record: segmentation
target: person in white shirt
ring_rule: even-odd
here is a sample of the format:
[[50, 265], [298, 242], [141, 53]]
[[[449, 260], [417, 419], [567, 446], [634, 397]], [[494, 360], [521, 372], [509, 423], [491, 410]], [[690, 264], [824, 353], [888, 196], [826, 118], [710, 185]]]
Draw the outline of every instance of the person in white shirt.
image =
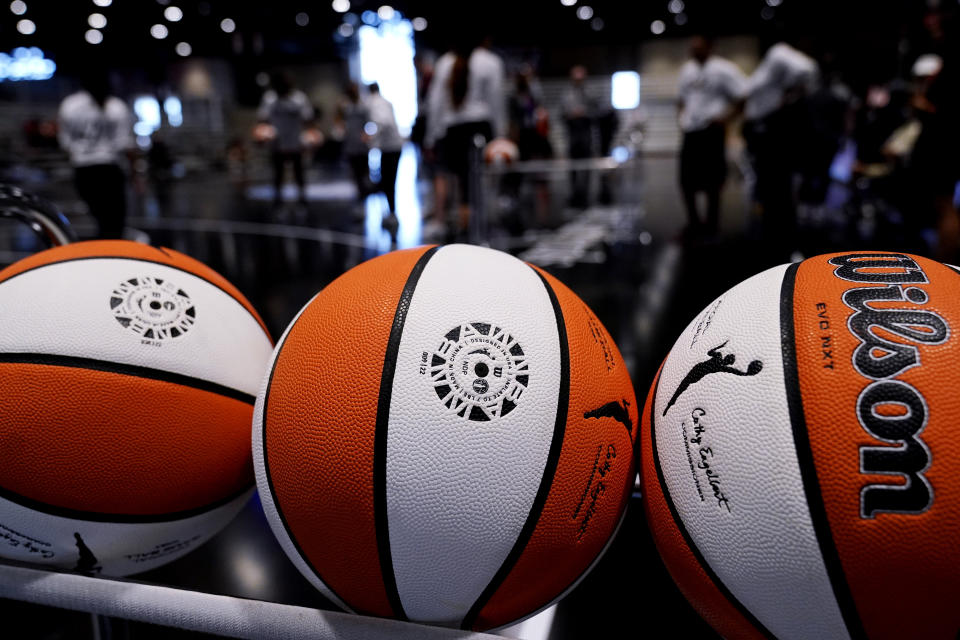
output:
[[364, 130], [370, 120], [367, 106], [361, 99], [357, 83], [351, 82], [344, 88], [344, 95], [338, 106], [337, 117], [342, 127], [342, 153], [350, 169], [356, 188], [358, 199], [362, 204], [372, 192], [369, 167], [368, 146], [368, 137]]
[[745, 120], [752, 121], [765, 118], [802, 95], [812, 92], [816, 87], [818, 79], [818, 65], [812, 58], [785, 42], [779, 42], [768, 49], [761, 62], [750, 77], [748, 85], [748, 95], [744, 110]]
[[271, 88], [265, 92], [258, 110], [258, 120], [274, 127], [275, 134], [272, 140], [272, 152], [274, 195], [274, 206], [279, 206], [282, 201], [282, 189], [285, 169], [288, 164], [292, 165], [295, 181], [298, 187], [298, 199], [301, 204], [305, 204], [305, 179], [303, 165], [303, 134], [305, 126], [313, 119], [313, 108], [305, 94], [294, 87], [289, 77], [283, 73], [275, 73], [271, 79]]
[[695, 235], [703, 229], [696, 197], [700, 193], [706, 194], [706, 232], [711, 235], [717, 232], [719, 223], [721, 190], [727, 175], [726, 142], [726, 128], [729, 121], [739, 113], [747, 93], [747, 79], [737, 66], [729, 60], [712, 54], [712, 40], [705, 36], [697, 35], [692, 38], [690, 47], [691, 57], [681, 68], [678, 84], [678, 118], [683, 137], [679, 166], [680, 184], [689, 219], [689, 231]]
[[806, 144], [805, 132], [809, 129], [805, 104], [806, 96], [815, 89], [819, 78], [818, 65], [813, 59], [787, 42], [779, 42], [769, 48], [748, 82], [748, 95], [744, 110], [744, 135], [755, 173], [754, 197], [761, 211], [766, 246], [773, 251], [788, 250], [795, 236], [796, 212], [794, 177], [798, 170], [800, 154], [791, 151]]
[[[428, 113], [425, 146], [435, 151], [439, 164], [458, 179], [459, 229], [464, 231], [469, 220], [471, 195], [469, 188], [470, 157], [474, 151], [478, 135], [483, 143], [506, 134], [506, 105], [504, 93], [504, 66], [502, 60], [489, 49], [489, 39], [485, 39], [481, 45], [476, 47], [463, 42], [437, 60], [427, 99]], [[445, 187], [440, 180], [435, 195], [438, 202], [437, 215], [444, 216]]]
[[[586, 89], [587, 67], [578, 64], [570, 69], [570, 84], [563, 96], [561, 106], [564, 123], [567, 131], [568, 157], [575, 160], [594, 157], [594, 121], [598, 110], [597, 99]], [[571, 207], [582, 209], [589, 205], [589, 194], [590, 174], [582, 169], [570, 172], [571, 189], [569, 203]]]
[[82, 89], [66, 97], [58, 109], [58, 136], [60, 144], [69, 154], [71, 164], [74, 168], [75, 187], [80, 197], [86, 204], [91, 215], [98, 220], [100, 238], [121, 238], [124, 229], [127, 210], [126, 177], [122, 165], [126, 153], [131, 153], [134, 146], [132, 112], [122, 100], [110, 95], [109, 78], [106, 70], [91, 68], [82, 80]]
[[369, 121], [374, 125], [370, 141], [371, 146], [379, 149], [381, 153], [380, 168], [380, 189], [386, 195], [390, 214], [382, 221], [385, 228], [395, 227], [397, 221], [395, 195], [397, 173], [404, 140], [398, 131], [393, 105], [381, 95], [378, 83], [373, 83], [368, 86], [369, 95], [365, 102], [368, 112]]

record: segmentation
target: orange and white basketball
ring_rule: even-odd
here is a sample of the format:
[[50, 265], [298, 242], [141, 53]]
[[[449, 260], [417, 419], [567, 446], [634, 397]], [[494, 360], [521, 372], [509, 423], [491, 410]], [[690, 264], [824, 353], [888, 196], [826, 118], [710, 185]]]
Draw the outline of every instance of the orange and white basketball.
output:
[[520, 156], [519, 148], [513, 141], [507, 138], [495, 138], [488, 143], [484, 148], [483, 152], [484, 160], [487, 164], [498, 165], [505, 165], [510, 164], [518, 160]]
[[632, 457], [638, 414], [630, 378], [611, 337], [583, 302], [555, 278], [502, 252], [471, 246], [453, 245], [400, 251], [362, 263], [333, 282], [306, 305], [282, 337], [257, 402], [253, 431], [255, 472], [266, 515], [281, 544], [299, 570], [331, 601], [356, 612], [471, 629], [497, 627], [534, 613], [562, 596], [586, 574], [608, 544], [622, 517], [634, 477]]
[[273, 346], [260, 317], [235, 287], [204, 265], [180, 253], [126, 241], [92, 241], [40, 252], [0, 271], [0, 529], [0, 557], [90, 572], [121, 576], [154, 568], [193, 550], [225, 525], [250, 497], [253, 487], [249, 432], [255, 394]]
[[687, 598], [719, 633], [728, 638], [955, 638], [960, 625], [960, 553], [955, 542], [960, 531], [960, 440], [957, 436], [960, 419], [960, 340], [956, 335], [960, 314], [960, 275], [954, 268], [920, 257], [888, 252], [857, 252], [819, 256], [759, 273], [722, 295], [685, 329], [663, 364], [644, 408], [640, 463], [648, 521], [666, 566]]
[[252, 128], [252, 136], [255, 142], [262, 143], [273, 141], [276, 137], [277, 132], [275, 127], [267, 123], [259, 123]]

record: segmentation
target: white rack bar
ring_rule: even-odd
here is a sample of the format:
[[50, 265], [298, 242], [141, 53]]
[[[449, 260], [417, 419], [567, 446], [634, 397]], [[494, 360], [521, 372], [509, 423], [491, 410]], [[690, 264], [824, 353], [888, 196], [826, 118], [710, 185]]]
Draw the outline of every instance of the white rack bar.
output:
[[503, 640], [500, 636], [465, 631], [233, 597], [115, 579], [83, 576], [4, 563], [0, 563], [0, 597], [188, 630], [237, 638], [279, 640], [298, 638], [333, 640], [369, 640], [373, 638], [388, 638], [400, 640]]

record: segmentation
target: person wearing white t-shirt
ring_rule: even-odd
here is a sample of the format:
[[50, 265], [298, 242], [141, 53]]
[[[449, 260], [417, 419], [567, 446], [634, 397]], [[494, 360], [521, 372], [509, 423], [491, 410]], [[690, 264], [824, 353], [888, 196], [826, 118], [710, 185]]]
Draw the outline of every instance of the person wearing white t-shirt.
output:
[[279, 206], [282, 202], [282, 188], [285, 169], [288, 164], [292, 165], [294, 178], [298, 188], [298, 201], [302, 204], [306, 203], [303, 158], [304, 149], [302, 136], [305, 126], [313, 119], [313, 107], [304, 93], [294, 87], [292, 81], [287, 74], [278, 72], [271, 77], [271, 88], [264, 93], [258, 111], [258, 120], [272, 125], [276, 133], [272, 140], [272, 158], [274, 181], [274, 206]]
[[79, 196], [87, 204], [90, 214], [98, 220], [100, 238], [122, 238], [127, 211], [126, 192], [126, 178], [122, 165], [125, 155], [132, 152], [134, 146], [132, 113], [123, 101], [110, 95], [108, 73], [101, 71], [90, 71], [82, 81], [82, 89], [66, 97], [58, 109], [58, 138], [61, 145], [68, 153], [74, 170], [75, 187]]
[[704, 193], [706, 197], [706, 232], [712, 235], [718, 231], [720, 208], [720, 194], [727, 175], [726, 144], [726, 125], [739, 112], [747, 93], [746, 77], [735, 64], [728, 60], [712, 54], [712, 41], [704, 35], [693, 36], [690, 48], [691, 58], [681, 68], [678, 84], [678, 120], [683, 136], [679, 167], [680, 184], [688, 214], [690, 232], [697, 233], [703, 227], [697, 202], [697, 194]]
[[368, 86], [369, 95], [365, 102], [370, 122], [374, 124], [375, 128], [370, 140], [371, 146], [379, 149], [381, 153], [380, 168], [380, 189], [387, 198], [389, 213], [383, 220], [383, 226], [388, 229], [395, 228], [397, 224], [395, 195], [396, 189], [396, 180], [404, 139], [400, 134], [396, 120], [393, 105], [381, 95], [379, 85], [374, 82]]
[[[428, 113], [425, 147], [435, 150], [439, 164], [457, 179], [457, 201], [459, 205], [459, 232], [465, 232], [470, 214], [470, 203], [473, 195], [470, 191], [470, 158], [479, 139], [484, 143], [506, 134], [506, 104], [504, 92], [504, 65], [502, 59], [490, 50], [489, 38], [485, 38], [479, 46], [474, 46], [465, 38], [437, 60], [427, 98]], [[436, 214], [445, 222], [446, 183], [442, 179], [435, 182]]]
[[770, 47], [749, 80], [748, 95], [744, 110], [744, 135], [755, 173], [754, 197], [761, 211], [766, 246], [774, 251], [789, 250], [795, 236], [796, 210], [794, 176], [798, 171], [800, 154], [795, 151], [808, 144], [807, 133], [809, 126], [805, 99], [817, 87], [819, 71], [816, 61], [787, 42], [779, 42]]

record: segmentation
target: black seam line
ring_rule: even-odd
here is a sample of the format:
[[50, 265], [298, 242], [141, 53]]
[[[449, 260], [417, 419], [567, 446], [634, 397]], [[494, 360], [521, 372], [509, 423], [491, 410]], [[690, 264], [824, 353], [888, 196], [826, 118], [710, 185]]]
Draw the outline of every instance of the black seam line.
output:
[[104, 255], [106, 256], [88, 256], [68, 259], [50, 263], [46, 263], [32, 267], [3, 280], [0, 280], [0, 286], [18, 277], [39, 269], [72, 262], [100, 259], [109, 260], [125, 260], [150, 263], [165, 267], [188, 274], [206, 282], [224, 293], [241, 307], [246, 313], [252, 317], [265, 334], [272, 345], [273, 341], [264, 323], [234, 295], [216, 283], [194, 272], [163, 262], [133, 257]]
[[374, 512], [376, 539], [381, 572], [386, 595], [395, 617], [401, 620], [408, 620], [397, 587], [390, 545], [387, 500], [386, 473], [389, 419], [393, 384], [399, 349], [405, 322], [417, 284], [428, 262], [436, 253], [440, 247], [434, 246], [422, 254], [410, 272], [398, 301], [387, 345], [381, 376], [375, 428], [373, 472]]
[[301, 310], [301, 315], [295, 319], [287, 330], [286, 337], [277, 347], [276, 355], [272, 363], [264, 398], [261, 419], [261, 444], [264, 472], [267, 482], [269, 495], [288, 539], [294, 547], [299, 557], [321, 583], [342, 603], [347, 606], [347, 601], [337, 593], [331, 583], [324, 579], [322, 575], [309, 558], [294, 535], [281, 506], [279, 498], [275, 490], [273, 478], [269, 468], [267, 421], [272, 385], [278, 364], [281, 360], [284, 348], [296, 329], [303, 312]]
[[654, 384], [653, 396], [651, 400], [650, 429], [650, 445], [659, 484], [666, 503], [677, 528], [695, 559], [711, 581], [726, 599], [751, 624], [765, 637], [771, 640], [776, 640], [776, 636], [763, 625], [733, 594], [714, 571], [692, 539], [681, 518], [672, 499], [663, 474], [656, 442], [656, 435], [655, 426], [657, 417], [655, 409], [657, 395], [662, 374], [662, 369]]
[[255, 396], [233, 388], [202, 379], [158, 369], [88, 358], [50, 354], [28, 353], [0, 353], [0, 363], [24, 364], [86, 369], [161, 381], [197, 389], [243, 402], [251, 405], [255, 404]]
[[467, 613], [461, 624], [461, 629], [468, 630], [474, 626], [482, 610], [512, 571], [533, 534], [549, 495], [561, 452], [565, 434], [569, 405], [570, 372], [569, 367], [569, 349], [565, 324], [562, 309], [553, 288], [539, 271], [533, 269], [541, 281], [549, 297], [556, 319], [560, 356], [560, 378], [555, 423], [550, 447], [538, 490], [525, 522], [512, 548], [498, 570]]
[[780, 317], [781, 345], [785, 386], [791, 424], [804, 491], [815, 534], [838, 607], [848, 632], [852, 640], [859, 640], [867, 637], [855, 605], [832, 535], [818, 479], [807, 427], [800, 388], [796, 354], [794, 305], [794, 290], [799, 263], [794, 263], [785, 271], [780, 296]]
[[0, 497], [24, 507], [47, 514], [70, 519], [97, 522], [122, 523], [142, 523], [165, 522], [181, 520], [201, 515], [227, 504], [254, 488], [256, 486], [251, 483], [224, 498], [203, 506], [176, 512], [171, 512], [159, 514], [124, 514], [78, 510], [58, 506], [30, 498], [0, 486]]

